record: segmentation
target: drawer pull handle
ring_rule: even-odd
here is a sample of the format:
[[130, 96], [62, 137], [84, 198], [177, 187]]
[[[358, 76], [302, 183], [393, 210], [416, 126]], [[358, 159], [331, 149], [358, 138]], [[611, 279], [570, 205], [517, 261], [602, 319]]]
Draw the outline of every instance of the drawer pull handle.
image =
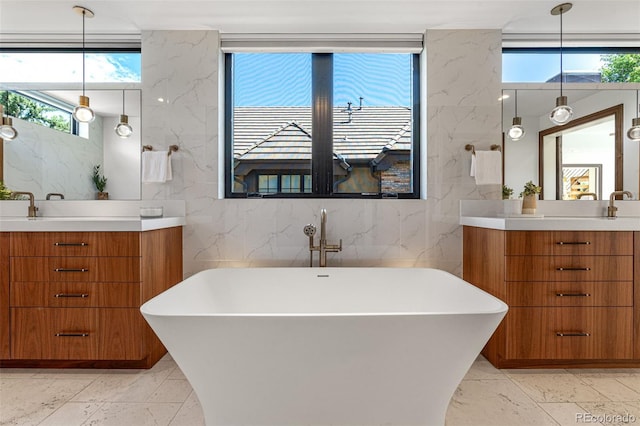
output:
[[55, 337], [89, 337], [89, 333], [88, 332], [84, 333], [85, 332], [81, 332], [79, 333], [57, 333], [56, 332]]
[[75, 269], [59, 268], [55, 268], [54, 272], [89, 272], [89, 269], [85, 268]]
[[556, 293], [556, 296], [559, 297], [589, 297], [592, 295], [588, 293]]
[[567, 332], [569, 333], [561, 332], [556, 332], [556, 336], [559, 337], [589, 337], [590, 335], [590, 333], [586, 332]]
[[560, 267], [555, 270], [560, 271], [589, 271], [592, 269], [588, 267]]
[[84, 242], [74, 243], [59, 242], [55, 242], [54, 245], [55, 246], [88, 246], [89, 244]]
[[60, 293], [53, 296], [56, 298], [88, 298], [89, 296], [89, 294], [83, 294], [85, 293], [79, 294], [70, 294]]
[[591, 245], [591, 242], [589, 241], [568, 242], [567, 242], [561, 241], [556, 243], [559, 245]]

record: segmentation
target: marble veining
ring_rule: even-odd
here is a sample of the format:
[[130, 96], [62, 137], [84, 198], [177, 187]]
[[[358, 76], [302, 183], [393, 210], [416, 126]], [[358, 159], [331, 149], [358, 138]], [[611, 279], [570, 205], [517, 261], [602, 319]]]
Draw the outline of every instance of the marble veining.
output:
[[462, 262], [459, 205], [461, 199], [500, 198], [499, 185], [477, 187], [469, 174], [470, 157], [463, 147], [469, 142], [485, 148], [500, 140], [502, 110], [496, 100], [501, 91], [501, 34], [499, 30], [430, 30], [425, 33], [427, 61], [426, 109], [424, 115], [427, 119], [425, 164], [427, 169], [426, 200], [266, 200], [220, 199], [218, 186], [222, 170], [219, 157], [223, 138], [218, 133], [220, 98], [218, 76], [220, 64], [219, 33], [215, 31], [146, 31], [142, 33], [143, 111], [143, 142], [161, 146], [177, 143], [181, 149], [173, 164], [174, 180], [165, 184], [143, 184], [142, 200], [182, 199], [186, 200], [186, 214], [184, 267], [187, 276], [204, 269], [223, 266], [303, 266], [308, 264], [307, 240], [301, 231], [305, 224], [319, 221], [318, 215], [321, 208], [329, 210], [329, 239], [343, 239], [343, 252], [328, 256], [328, 264], [338, 266], [403, 266], [434, 267], [460, 274]]

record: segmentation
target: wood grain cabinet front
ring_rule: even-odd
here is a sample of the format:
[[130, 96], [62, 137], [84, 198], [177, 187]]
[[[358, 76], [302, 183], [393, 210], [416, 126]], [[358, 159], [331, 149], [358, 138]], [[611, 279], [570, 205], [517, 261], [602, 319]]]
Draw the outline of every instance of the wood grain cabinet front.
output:
[[8, 348], [0, 359], [0, 366], [72, 366], [149, 368], [167, 352], [144, 320], [139, 310], [142, 303], [182, 280], [182, 227], [174, 227], [144, 232], [20, 232], [7, 234], [9, 256], [5, 259], [8, 279], [4, 287], [8, 297], [0, 301], [0, 314], [4, 305], [7, 318], [9, 341]]
[[[640, 365], [640, 347], [635, 326], [640, 326], [637, 302], [636, 273], [639, 269], [636, 235], [628, 231], [504, 231], [464, 226], [464, 278], [505, 301], [510, 307], [504, 320], [482, 352], [496, 367], [559, 367]], [[480, 256], [475, 253], [476, 247], [492, 246]]]

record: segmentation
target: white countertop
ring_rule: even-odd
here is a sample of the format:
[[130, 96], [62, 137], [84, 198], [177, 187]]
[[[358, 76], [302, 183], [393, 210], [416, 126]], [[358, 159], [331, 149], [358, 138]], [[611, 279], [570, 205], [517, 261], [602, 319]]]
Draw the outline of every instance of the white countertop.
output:
[[33, 231], [40, 232], [107, 231], [147, 231], [185, 225], [185, 217], [140, 218], [139, 216], [120, 216], [112, 217], [86, 216], [44, 217], [28, 218], [23, 216], [9, 217], [0, 217], [0, 232], [29, 232]]
[[615, 219], [606, 218], [608, 201], [538, 201], [537, 215], [504, 216], [502, 200], [462, 200], [460, 208], [460, 224], [471, 226], [502, 230], [525, 230], [608, 231], [640, 231], [640, 201], [617, 201], [618, 213]]
[[611, 219], [604, 217], [494, 217], [471, 216], [461, 216], [460, 220], [460, 224], [470, 226], [502, 230], [555, 230], [578, 231], [640, 231], [640, 217], [619, 217]]

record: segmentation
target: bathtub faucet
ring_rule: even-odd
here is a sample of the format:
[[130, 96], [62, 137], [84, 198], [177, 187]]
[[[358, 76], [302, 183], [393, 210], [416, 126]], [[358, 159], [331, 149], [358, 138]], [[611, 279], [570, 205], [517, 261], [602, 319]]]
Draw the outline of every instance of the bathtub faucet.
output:
[[321, 224], [319, 245], [314, 245], [314, 237], [317, 230], [315, 225], [309, 224], [304, 227], [304, 233], [309, 237], [310, 265], [311, 268], [313, 265], [313, 251], [319, 251], [319, 267], [326, 267], [326, 252], [338, 252], [342, 250], [342, 239], [340, 239], [338, 245], [327, 244], [326, 237], [326, 228], [327, 214], [326, 209], [321, 209]]

